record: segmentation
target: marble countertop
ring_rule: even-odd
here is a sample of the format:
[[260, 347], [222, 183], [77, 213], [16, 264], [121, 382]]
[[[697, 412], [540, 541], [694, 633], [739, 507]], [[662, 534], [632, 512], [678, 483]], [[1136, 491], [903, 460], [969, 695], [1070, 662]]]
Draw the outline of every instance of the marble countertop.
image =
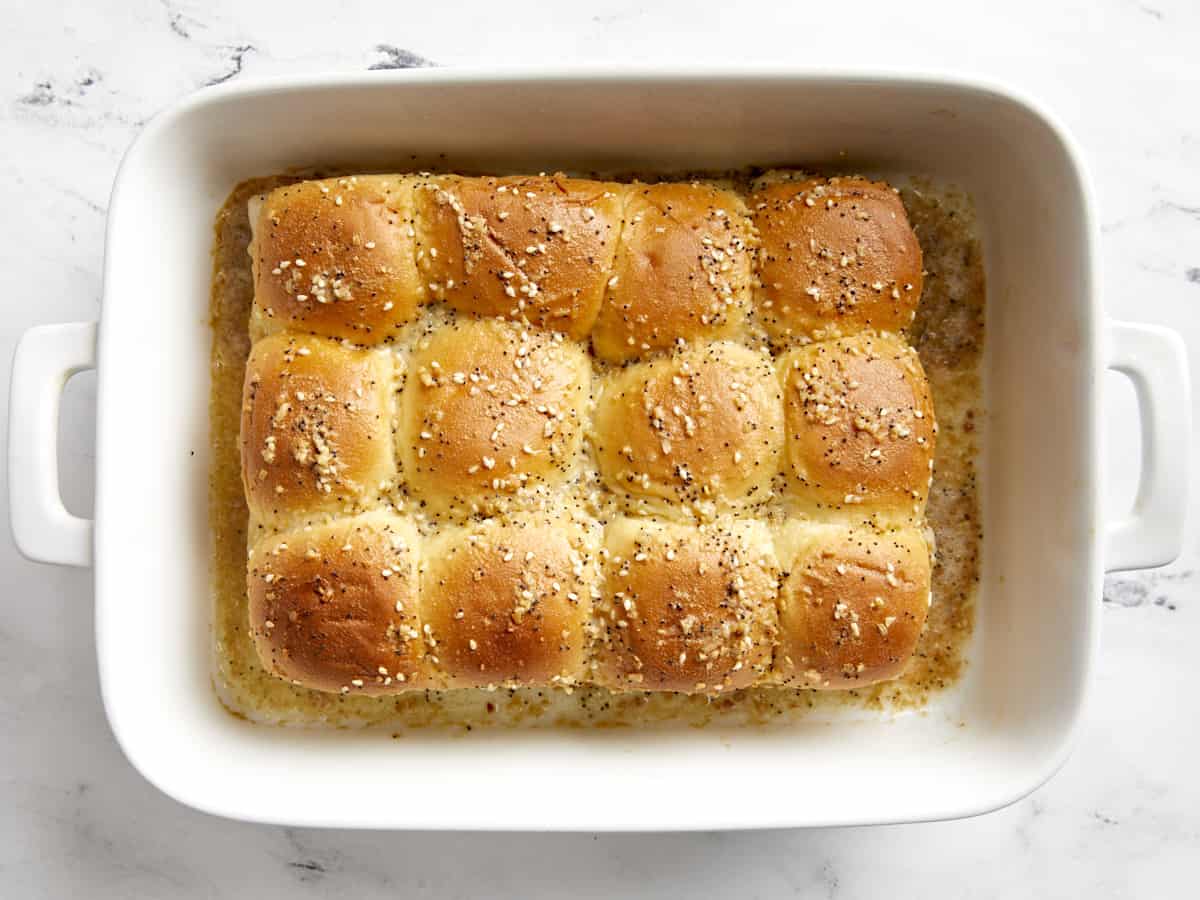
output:
[[[450, 897], [718, 896], [898, 896], [1193, 896], [1200, 841], [1200, 722], [1190, 687], [1200, 679], [1200, 541], [1193, 521], [1181, 560], [1167, 569], [1109, 577], [1105, 585], [1102, 651], [1085, 727], [1073, 758], [1048, 785], [1008, 809], [968, 821], [888, 828], [653, 836], [437, 835], [309, 831], [226, 822], [181, 807], [144, 782], [125, 761], [106, 724], [96, 682], [90, 572], [40, 566], [21, 559], [7, 534], [0, 546], [0, 897]], [[122, 153], [150, 116], [189, 91], [232, 79], [327, 70], [353, 71], [421, 65], [739, 61], [815, 67], [865, 65], [970, 74], [1009, 83], [1057, 112], [1082, 145], [1099, 198], [1103, 305], [1114, 316], [1170, 325], [1188, 341], [1193, 373], [1200, 371], [1200, 6], [1187, 0], [1112, 0], [989, 4], [861, 2], [836, 9], [795, 3], [596, 0], [588, 5], [444, 1], [414, 6], [345, 0], [335, 3], [121, 0], [59, 4], [18, 2], [0, 35], [1, 206], [0, 267], [14, 275], [4, 292], [0, 360], [7, 360], [21, 331], [38, 323], [98, 318], [107, 197]], [[66, 391], [59, 455], [68, 505], [86, 514], [92, 503], [94, 377], [81, 376]], [[1105, 434], [1112, 463], [1107, 497], [1118, 508], [1134, 496], [1137, 446], [1132, 389], [1110, 373]], [[0, 376], [0, 434], [7, 430], [8, 363]]]

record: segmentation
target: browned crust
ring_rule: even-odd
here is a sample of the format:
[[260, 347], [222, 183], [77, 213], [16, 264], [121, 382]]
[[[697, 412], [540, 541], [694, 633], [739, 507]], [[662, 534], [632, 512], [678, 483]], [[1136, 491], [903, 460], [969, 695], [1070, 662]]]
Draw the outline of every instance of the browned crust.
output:
[[395, 475], [390, 430], [394, 363], [387, 352], [355, 350], [325, 339], [283, 332], [258, 341], [251, 350], [244, 384], [241, 430], [243, 480], [251, 512], [263, 521], [281, 522], [300, 512], [352, 509], [375, 495]]
[[776, 339], [846, 335], [869, 329], [898, 332], [910, 326], [922, 291], [922, 252], [897, 193], [887, 185], [858, 178], [843, 177], [772, 184], [753, 195], [749, 201], [761, 244], [758, 259], [757, 311], [768, 332]]
[[585, 530], [564, 517], [543, 516], [488, 522], [446, 532], [429, 542], [423, 582], [423, 607], [445, 688], [533, 685], [572, 685], [584, 678], [586, 657], [586, 631], [595, 583], [595, 548]]
[[868, 514], [883, 510], [916, 520], [922, 516], [932, 474], [936, 428], [931, 393], [917, 353], [910, 347], [893, 337], [864, 335], [807, 345], [782, 358], [778, 364], [783, 385], [787, 435], [787, 454], [799, 498], [824, 509]]
[[830, 526], [811, 526], [796, 539], [797, 549], [782, 559], [789, 571], [780, 598], [780, 646], [776, 656], [776, 671], [781, 682], [795, 686], [820, 689], [845, 689], [865, 686], [901, 675], [912, 654], [923, 627], [930, 601], [930, 562], [928, 549], [920, 533], [913, 528], [886, 532]]
[[439, 330], [414, 352], [402, 400], [400, 449], [407, 478], [421, 502], [433, 510], [483, 496], [512, 493], [544, 483], [562, 482], [577, 464], [590, 386], [590, 367], [582, 348], [546, 332], [499, 320], [462, 320]]
[[761, 523], [729, 521], [700, 527], [647, 520], [625, 519], [610, 525], [606, 537], [607, 557], [599, 618], [596, 681], [612, 690], [649, 690], [715, 694], [751, 685], [769, 671], [777, 625], [776, 601], [778, 572], [769, 534]]
[[479, 315], [520, 319], [582, 339], [589, 333], [599, 308], [621, 228], [620, 185], [555, 176], [490, 178], [434, 177], [426, 179], [416, 193], [420, 238], [416, 257], [431, 295], [457, 310]]
[[251, 249], [256, 284], [251, 330], [260, 334], [287, 328], [369, 344], [387, 340], [415, 316], [426, 294], [415, 261], [412, 196], [413, 178], [393, 176], [354, 176], [320, 181], [307, 181], [281, 187], [267, 195], [261, 208]]
[[315, 528], [289, 532], [260, 540], [250, 555], [247, 579], [251, 633], [263, 664], [276, 675], [304, 686], [327, 692], [383, 694], [420, 686], [424, 679], [418, 610], [417, 533], [409, 521], [373, 512]]
[[784, 432], [780, 385], [766, 356], [729, 341], [694, 345], [670, 357], [634, 365], [613, 375], [597, 400], [592, 437], [601, 474], [612, 487], [640, 496], [654, 497], [680, 504], [702, 503], [724, 505], [764, 498], [780, 463]]
[[619, 363], [699, 338], [712, 339], [735, 336], [744, 326], [749, 303], [752, 254], [751, 228], [742, 201], [735, 193], [699, 183], [667, 183], [652, 185], [635, 185], [625, 189], [625, 223], [604, 300], [592, 334], [592, 345], [598, 357]]

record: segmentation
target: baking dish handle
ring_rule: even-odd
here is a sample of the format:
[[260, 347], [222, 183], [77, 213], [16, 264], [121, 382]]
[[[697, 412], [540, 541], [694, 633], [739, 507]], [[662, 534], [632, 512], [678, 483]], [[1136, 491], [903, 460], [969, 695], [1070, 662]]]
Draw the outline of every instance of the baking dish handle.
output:
[[26, 331], [17, 346], [12, 371], [9, 422], [9, 486], [11, 523], [16, 546], [25, 557], [40, 562], [80, 566], [91, 565], [93, 521], [76, 516], [66, 510], [60, 495], [57, 462], [58, 415], [62, 391], [69, 377], [96, 366], [97, 322], [39, 326]]
[[1133, 382], [1139, 407], [1143, 462], [1136, 499], [1130, 512], [1108, 526], [1105, 567], [1109, 572], [1163, 566], [1175, 560], [1181, 551], [1188, 498], [1188, 472], [1190, 459], [1191, 411], [1190, 385], [1185, 345], [1177, 333], [1161, 327], [1115, 321], [1108, 324], [1108, 367], [1127, 376]]

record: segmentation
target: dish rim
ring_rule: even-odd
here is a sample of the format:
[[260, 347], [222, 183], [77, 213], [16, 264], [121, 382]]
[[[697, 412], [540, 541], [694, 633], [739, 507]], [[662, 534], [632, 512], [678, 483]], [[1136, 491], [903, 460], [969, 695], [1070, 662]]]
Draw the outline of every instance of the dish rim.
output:
[[[122, 189], [136, 175], [143, 155], [165, 129], [203, 109], [237, 99], [331, 88], [378, 87], [384, 83], [486, 85], [535, 81], [625, 84], [776, 81], [800, 88], [815, 85], [854, 85], [864, 88], [885, 84], [913, 89], [951, 89], [1013, 104], [1038, 120], [1059, 143], [1079, 182], [1081, 210], [1088, 239], [1084, 248], [1088, 318], [1086, 358], [1093, 374], [1103, 368], [1101, 330], [1104, 319], [1098, 304], [1093, 192], [1076, 145], [1056, 119], [1034, 102], [1005, 87], [976, 78], [885, 69], [805, 71], [776, 66], [615, 68], [538, 66], [514, 68], [415, 69], [366, 73], [340, 73], [282, 76], [224, 84], [188, 95], [155, 116], [134, 142], [120, 165], [112, 193], [105, 251], [104, 309], [111, 301], [112, 235], [122, 228]], [[170, 797], [202, 811], [240, 820], [311, 825], [365, 827], [344, 811], [317, 810], [305, 821], [275, 819], [266, 811], [247, 810], [228, 803], [229, 795], [215, 796], [163, 780], [141, 746], [134, 746], [122, 727], [123, 719], [104, 673], [106, 655], [113, 652], [104, 633], [104, 609], [115, 600], [109, 596], [105, 547], [108, 536], [101, 524], [112, 501], [109, 480], [97, 477], [95, 550], [96, 622], [101, 688], [105, 709], [115, 738], [135, 769]], [[1098, 601], [1088, 607], [1085, 624], [1083, 689], [1062, 739], [1035, 776], [1017, 788], [989, 795], [983, 791], [963, 804], [951, 802], [920, 816], [899, 814], [854, 821], [803, 821], [806, 826], [892, 823], [957, 818], [981, 814], [1014, 803], [1040, 786], [1064, 764], [1075, 743], [1087, 701], [1099, 636]], [[555, 823], [553, 830], [704, 830], [716, 828], [764, 828], [796, 825], [797, 815], [786, 816], [780, 807], [775, 820], [760, 816], [745, 822], [729, 811], [704, 822], [673, 821], [659, 810], [649, 826], [635, 814], [627, 824], [598, 824], [579, 813], [574, 825]], [[1087, 482], [1092, 495], [1079, 497], [1095, 523], [1086, 550], [1088, 595], [1099, 598], [1101, 521], [1096, 490], [1103, 467], [1099, 450], [1100, 390], [1094, 383], [1089, 390], [1091, 434]], [[483, 827], [459, 814], [455, 824], [425, 822], [424, 827], [469, 829], [536, 830], [512, 815], [509, 824], [491, 817]], [[108, 431], [103, 372], [100, 368], [97, 414], [97, 470], [103, 471]], [[100, 359], [115, 349], [103, 316], [98, 334]]]

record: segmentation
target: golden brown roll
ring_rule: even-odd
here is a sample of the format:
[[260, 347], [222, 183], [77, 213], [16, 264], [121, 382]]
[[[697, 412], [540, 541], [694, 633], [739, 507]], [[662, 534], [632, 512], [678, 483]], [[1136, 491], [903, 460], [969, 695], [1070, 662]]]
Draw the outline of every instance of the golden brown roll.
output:
[[596, 317], [620, 231], [621, 207], [618, 185], [553, 176], [532, 177], [472, 178], [441, 176], [426, 179], [416, 193], [419, 228], [417, 259], [431, 295], [460, 311], [527, 321], [581, 339], [586, 337]]
[[611, 375], [598, 397], [592, 437], [601, 474], [609, 485], [633, 495], [673, 502], [677, 514], [679, 504], [713, 504], [720, 506], [764, 499], [779, 465], [784, 435], [781, 389], [767, 356], [730, 341], [693, 345], [671, 356], [628, 367]]
[[424, 685], [417, 568], [418, 534], [408, 520], [380, 513], [372, 513], [262, 539], [251, 551], [248, 569], [248, 591], [251, 634], [264, 666], [273, 673], [300, 686], [331, 692], [374, 694], [388, 693]]
[[400, 176], [353, 176], [319, 181], [306, 181], [273, 190], [260, 205], [251, 246], [256, 293], [251, 320], [252, 337], [287, 328], [368, 344], [386, 341], [415, 316], [425, 297], [424, 282], [416, 268], [412, 178]]
[[699, 338], [713, 339], [734, 336], [741, 330], [747, 314], [752, 277], [750, 225], [741, 199], [734, 193], [699, 183], [665, 183], [650, 185], [633, 185], [626, 189], [625, 220], [605, 298], [592, 333], [592, 344], [599, 358], [620, 362]]
[[911, 324], [922, 290], [922, 252], [897, 193], [887, 185], [853, 177], [777, 182], [754, 194], [749, 200], [761, 243], [758, 259], [759, 288], [757, 305], [762, 321], [774, 339], [849, 335], [867, 329], [897, 333]]
[[421, 504], [434, 511], [500, 494], [508, 494], [566, 480], [577, 465], [590, 392], [590, 366], [582, 347], [549, 332], [500, 320], [464, 320], [442, 327], [414, 350], [403, 395], [399, 443], [405, 477]]
[[391, 433], [394, 367], [387, 350], [355, 350], [324, 338], [280, 332], [254, 344], [246, 368], [241, 426], [242, 470], [247, 500], [253, 517], [275, 525], [308, 512], [352, 509], [371, 499], [394, 479], [395, 470]]
[[607, 557], [598, 618], [595, 681], [612, 690], [656, 690], [714, 694], [751, 685], [769, 672], [777, 626], [778, 570], [769, 533], [761, 522], [729, 520], [698, 527], [646, 519], [621, 519], [610, 525], [606, 534]]
[[919, 531], [912, 529], [879, 532], [833, 525], [796, 525], [791, 527], [781, 545], [781, 562], [787, 571], [780, 598], [780, 642], [775, 661], [776, 677], [783, 683], [799, 687], [830, 689], [861, 687], [900, 675], [911, 657], [924, 624], [930, 600], [930, 559], [927, 546]]
[[840, 511], [865, 517], [875, 513], [918, 518], [923, 511], [931, 478], [936, 428], [930, 391], [917, 352], [894, 337], [865, 335], [816, 343], [799, 348], [781, 359], [779, 367], [784, 393], [788, 460], [796, 481], [797, 499], [819, 510]]
[[422, 583], [424, 619], [433, 654], [447, 688], [534, 685], [568, 686], [577, 683], [585, 673], [587, 644], [585, 627], [591, 615], [592, 593], [596, 585], [597, 534], [564, 515], [539, 515], [487, 521], [445, 531], [428, 543]]

